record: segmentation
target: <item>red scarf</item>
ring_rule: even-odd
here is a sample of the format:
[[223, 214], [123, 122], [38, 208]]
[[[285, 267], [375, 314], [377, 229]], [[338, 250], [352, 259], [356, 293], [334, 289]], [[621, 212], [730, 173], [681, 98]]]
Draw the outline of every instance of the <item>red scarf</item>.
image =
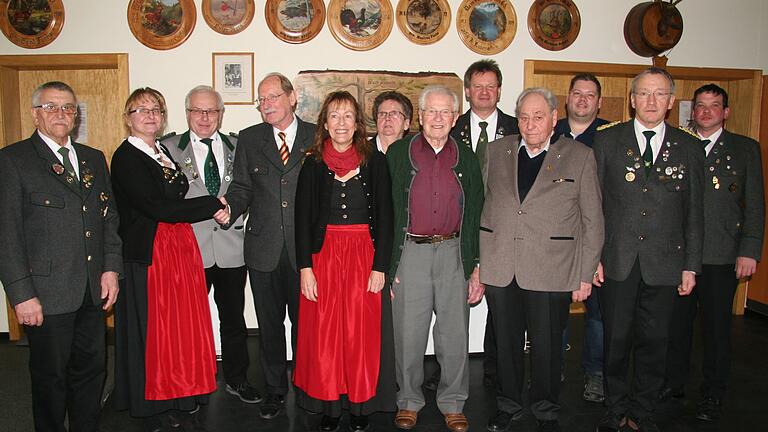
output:
[[337, 177], [343, 177], [360, 165], [360, 157], [353, 146], [342, 152], [337, 151], [333, 146], [330, 138], [327, 138], [323, 144], [322, 158], [326, 165], [335, 173]]

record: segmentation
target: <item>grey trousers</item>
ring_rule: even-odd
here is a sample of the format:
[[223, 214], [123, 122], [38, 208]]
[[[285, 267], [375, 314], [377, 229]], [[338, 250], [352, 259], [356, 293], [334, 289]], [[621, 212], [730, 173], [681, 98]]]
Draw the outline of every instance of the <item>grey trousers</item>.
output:
[[437, 406], [443, 414], [460, 413], [468, 396], [468, 337], [469, 307], [467, 303], [467, 284], [460, 259], [460, 240], [456, 238], [436, 244], [417, 244], [406, 240], [396, 275], [400, 283], [393, 283], [394, 298], [392, 302], [395, 344], [396, 375], [399, 388], [397, 403], [399, 409], [419, 411], [425, 404], [422, 386], [424, 375], [423, 362], [433, 310], [436, 316], [433, 335], [436, 356], [441, 368], [441, 377], [437, 392]]

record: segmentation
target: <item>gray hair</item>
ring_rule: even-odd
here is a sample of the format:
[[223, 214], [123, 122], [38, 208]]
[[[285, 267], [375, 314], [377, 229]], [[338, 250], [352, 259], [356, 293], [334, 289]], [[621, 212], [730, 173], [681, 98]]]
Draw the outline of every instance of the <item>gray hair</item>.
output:
[[185, 108], [190, 110], [191, 106], [190, 100], [193, 96], [200, 93], [206, 93], [211, 94], [215, 96], [217, 101], [217, 108], [223, 112], [225, 108], [224, 103], [222, 97], [213, 87], [206, 85], [198, 85], [192, 89], [188, 92], [185, 98]]
[[422, 89], [419, 98], [419, 109], [423, 111], [425, 107], [427, 97], [432, 94], [436, 94], [451, 97], [453, 100], [453, 111], [456, 112], [459, 110], [459, 99], [455, 92], [446, 86], [442, 85], [431, 85]]
[[656, 67], [649, 67], [641, 72], [632, 79], [631, 86], [631, 93], [635, 93], [637, 89], [637, 84], [640, 79], [645, 76], [650, 75], [661, 75], [666, 78], [669, 83], [670, 87], [670, 93], [674, 95], [676, 86], [673, 78], [669, 72], [664, 69]]
[[293, 92], [294, 88], [290, 80], [284, 75], [280, 73], [276, 72], [270, 72], [259, 82], [259, 86], [264, 82], [269, 79], [275, 77], [279, 79], [281, 88], [284, 92], [289, 93]]
[[70, 93], [76, 101], [76, 96], [74, 90], [67, 84], [63, 82], [57, 81], [51, 81], [43, 84], [37, 87], [32, 94], [31, 99], [32, 107], [39, 106], [40, 104], [40, 96], [43, 91], [50, 90], [56, 90]]
[[519, 96], [516, 103], [515, 114], [519, 116], [521, 107], [523, 102], [526, 97], [532, 94], [537, 94], [543, 97], [546, 101], [550, 109], [550, 113], [556, 110], [558, 106], [558, 102], [557, 98], [549, 89], [541, 87], [526, 88]]

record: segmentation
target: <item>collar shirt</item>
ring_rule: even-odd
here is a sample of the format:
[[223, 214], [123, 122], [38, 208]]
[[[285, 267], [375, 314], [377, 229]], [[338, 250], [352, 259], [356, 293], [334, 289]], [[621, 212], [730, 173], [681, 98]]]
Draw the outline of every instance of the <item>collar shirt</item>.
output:
[[665, 134], [666, 127], [666, 123], [663, 121], [658, 125], [652, 129], [649, 129], [640, 124], [638, 120], [634, 118], [634, 128], [637, 142], [639, 147], [640, 155], [644, 154], [646, 146], [646, 139], [642, 132], [649, 130], [653, 130], [655, 133], [651, 140], [651, 146], [653, 153], [653, 159], [654, 163], [659, 154]]
[[531, 159], [543, 153], [548, 151], [553, 137], [555, 133], [552, 133], [547, 140], [547, 144], [542, 148], [540, 152], [535, 154], [531, 152], [531, 151], [525, 142], [521, 135], [520, 141], [518, 149], [518, 154], [523, 147], [524, 147], [528, 155]]
[[592, 147], [595, 135], [599, 126], [609, 123], [608, 121], [600, 118], [595, 118], [592, 122], [582, 133], [575, 135], [572, 131], [567, 117], [557, 121], [555, 128], [555, 136], [559, 136], [562, 135], [580, 142], [590, 147]]
[[386, 153], [385, 152], [381, 143], [379, 135], [377, 134], [375, 137], [376, 148], [382, 153]]
[[492, 114], [485, 119], [481, 119], [474, 111], [470, 110], [470, 132], [472, 144], [472, 150], [476, 152], [478, 142], [481, 131], [480, 122], [484, 121], [488, 123], [486, 130], [488, 137], [488, 143], [489, 143], [497, 139], [496, 135], [498, 115], [498, 110], [494, 110]]
[[133, 136], [129, 136], [127, 141], [139, 150], [146, 154], [160, 165], [169, 168], [175, 168], [174, 164], [168, 155], [166, 155], [159, 141], [155, 140], [155, 145], [159, 153], [155, 153], [154, 149], [140, 138]]
[[279, 132], [284, 132], [287, 145], [290, 153], [292, 151], [295, 140], [298, 127], [298, 122], [297, 117], [294, 113], [292, 123], [283, 131], [273, 126], [273, 132], [278, 151], [282, 144], [282, 142], [279, 136]]
[[708, 137], [704, 137], [699, 134], [696, 135], [702, 140], [707, 139], [711, 142], [704, 147], [707, 158], [708, 157], [715, 144], [716, 144], [723, 131], [722, 127], [713, 133]]
[[[207, 144], [203, 143], [199, 137], [194, 132], [190, 130], [190, 138], [195, 158], [197, 172], [201, 174], [205, 172], [205, 163], [207, 159], [209, 148]], [[211, 146], [213, 150], [213, 154], [219, 171], [220, 176], [224, 174], [223, 163], [225, 160], [223, 142], [218, 131], [217, 131], [211, 136], [212, 142]]]
[[[67, 143], [64, 147], [69, 149], [69, 156], [70, 162], [72, 166], [75, 171], [76, 176], [79, 180], [80, 176], [78, 158], [70, 137], [67, 137]], [[63, 163], [63, 156], [59, 152], [59, 150], [62, 146], [57, 143], [48, 137], [38, 130], [38, 134], [41, 138], [52, 151], [59, 161]]]

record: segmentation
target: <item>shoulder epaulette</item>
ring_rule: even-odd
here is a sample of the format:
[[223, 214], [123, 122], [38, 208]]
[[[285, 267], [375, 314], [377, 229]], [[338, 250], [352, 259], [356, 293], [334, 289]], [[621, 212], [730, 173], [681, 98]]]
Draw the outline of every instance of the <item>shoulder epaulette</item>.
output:
[[683, 126], [678, 126], [678, 129], [689, 134], [694, 137], [698, 140], [700, 140], [700, 137], [691, 129], [687, 127]]
[[176, 135], [176, 134], [175, 130], [174, 132], [170, 132], [164, 135], [157, 140], [160, 141], [162, 141], [161, 142], [166, 139], [167, 139]]
[[607, 123], [596, 128], [597, 131], [601, 131], [605, 129], [609, 128], [621, 123], [621, 121], [615, 121], [613, 122]]

